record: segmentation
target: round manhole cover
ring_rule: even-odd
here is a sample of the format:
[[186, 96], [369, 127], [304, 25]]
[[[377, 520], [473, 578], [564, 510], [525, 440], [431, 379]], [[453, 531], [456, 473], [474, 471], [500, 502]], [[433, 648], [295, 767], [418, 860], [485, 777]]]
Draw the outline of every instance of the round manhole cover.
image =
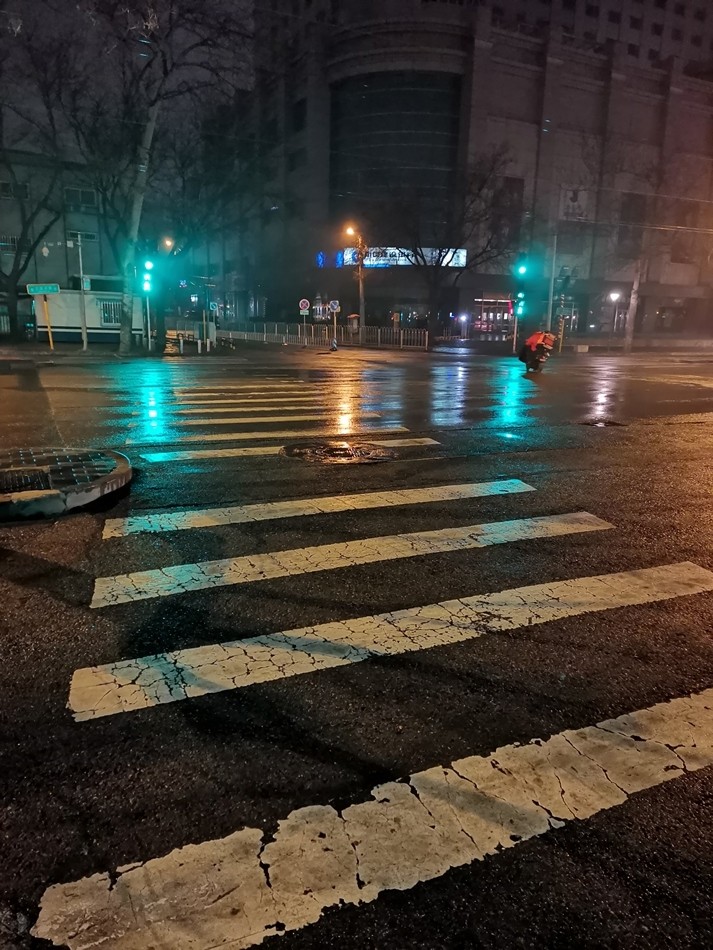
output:
[[619, 422], [607, 419], [596, 419], [594, 420], [588, 420], [581, 423], [583, 425], [593, 427], [626, 427], [626, 423]]
[[282, 448], [282, 454], [289, 458], [294, 458], [309, 462], [316, 462], [332, 464], [370, 464], [390, 461], [397, 457], [395, 452], [386, 448], [369, 443], [336, 441], [313, 441], [289, 445]]

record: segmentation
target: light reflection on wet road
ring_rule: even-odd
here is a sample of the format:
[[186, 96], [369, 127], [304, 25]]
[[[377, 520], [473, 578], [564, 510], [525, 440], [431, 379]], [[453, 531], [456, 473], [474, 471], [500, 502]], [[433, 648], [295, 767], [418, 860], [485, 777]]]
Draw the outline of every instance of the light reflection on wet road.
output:
[[492, 432], [496, 438], [522, 439], [522, 429], [538, 425], [555, 426], [601, 421], [624, 421], [672, 414], [713, 411], [713, 364], [625, 361], [618, 358], [552, 359], [541, 376], [526, 375], [519, 361], [505, 357], [416, 355], [369, 362], [341, 353], [325, 368], [314, 354], [301, 355], [298, 369], [294, 357], [265, 353], [252, 362], [232, 363], [222, 360], [106, 363], [84, 366], [48, 366], [40, 369], [39, 378], [65, 444], [170, 444], [180, 442], [189, 431], [193, 436], [215, 432], [218, 425], [226, 434], [245, 432], [247, 425], [266, 434], [283, 430], [292, 422], [320, 434], [342, 436], [364, 430], [405, 428], [422, 433], [452, 430]]

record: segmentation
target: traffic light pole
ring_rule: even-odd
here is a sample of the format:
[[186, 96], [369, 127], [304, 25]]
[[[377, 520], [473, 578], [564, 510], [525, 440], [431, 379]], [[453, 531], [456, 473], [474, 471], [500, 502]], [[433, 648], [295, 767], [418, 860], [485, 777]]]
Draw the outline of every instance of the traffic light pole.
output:
[[554, 299], [554, 290], [557, 250], [557, 244], [558, 236], [556, 230], [553, 235], [551, 269], [550, 276], [548, 302], [548, 306], [545, 324], [545, 329], [550, 332], [552, 324], [552, 315]]
[[151, 324], [150, 299], [147, 293], [145, 300], [146, 300], [146, 310], [147, 332], [147, 349], [149, 353], [152, 348]]

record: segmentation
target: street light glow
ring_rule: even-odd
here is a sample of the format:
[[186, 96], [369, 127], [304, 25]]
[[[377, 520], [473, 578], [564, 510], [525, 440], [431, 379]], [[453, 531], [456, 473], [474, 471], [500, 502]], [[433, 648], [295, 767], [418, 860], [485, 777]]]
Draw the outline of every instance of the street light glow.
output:
[[163, 238], [162, 243], [164, 247], [168, 250], [173, 249], [175, 242], [173, 238], [167, 236]]
[[621, 297], [621, 293], [617, 291], [612, 291], [609, 295], [609, 299], [613, 302], [615, 303]]
[[353, 236], [357, 233], [356, 232], [353, 226], [348, 226], [346, 229], [345, 233], [348, 235]]

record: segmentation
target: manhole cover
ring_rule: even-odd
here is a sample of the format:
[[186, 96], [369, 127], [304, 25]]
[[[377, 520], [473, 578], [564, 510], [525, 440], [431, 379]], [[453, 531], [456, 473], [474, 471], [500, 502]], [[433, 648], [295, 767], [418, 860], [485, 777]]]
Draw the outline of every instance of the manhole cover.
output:
[[623, 423], [611, 420], [590, 420], [580, 423], [583, 425], [594, 427], [626, 427], [626, 423]]
[[281, 453], [289, 458], [294, 458], [310, 462], [316, 462], [336, 464], [370, 464], [390, 461], [397, 457], [394, 451], [368, 443], [361, 443], [337, 441], [315, 441], [289, 445], [282, 448]]
[[7, 494], [25, 492], [51, 490], [53, 486], [49, 470], [44, 468], [24, 468], [20, 469], [10, 469], [0, 470], [0, 494]]

